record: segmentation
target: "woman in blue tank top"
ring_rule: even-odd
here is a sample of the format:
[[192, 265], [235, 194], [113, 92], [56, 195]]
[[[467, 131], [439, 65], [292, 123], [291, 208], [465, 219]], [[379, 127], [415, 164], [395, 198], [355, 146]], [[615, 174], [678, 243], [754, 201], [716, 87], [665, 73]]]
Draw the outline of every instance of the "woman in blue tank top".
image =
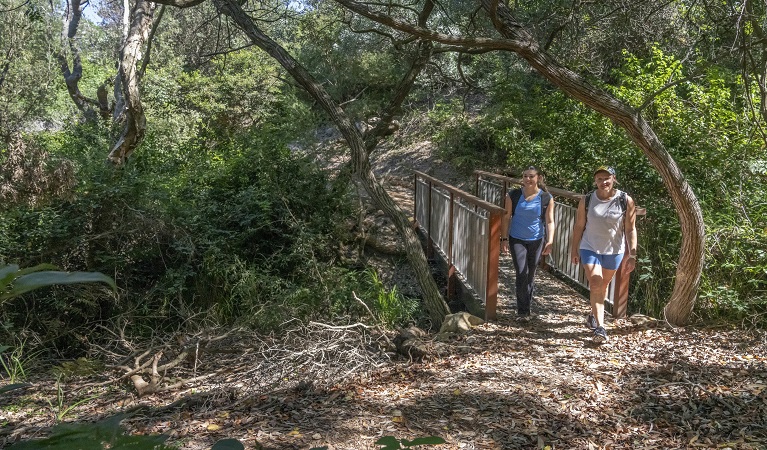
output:
[[554, 231], [554, 202], [550, 193], [546, 190], [542, 174], [534, 167], [530, 166], [523, 172], [521, 188], [510, 191], [505, 200], [505, 212], [501, 229], [508, 230], [508, 237], [501, 238], [502, 242], [501, 250], [505, 253], [511, 250], [513, 263], [516, 275], [515, 284], [518, 320], [525, 321], [530, 320], [530, 308], [534, 290], [534, 278], [541, 256], [550, 254], [552, 248]]
[[587, 326], [592, 330], [594, 342], [600, 343], [607, 342], [607, 334], [604, 327], [604, 304], [610, 282], [623, 261], [628, 246], [626, 269], [629, 273], [635, 269], [637, 249], [637, 234], [635, 224], [636, 210], [635, 201], [629, 196], [614, 187], [617, 183], [615, 170], [611, 167], [601, 166], [594, 173], [595, 190], [582, 198], [579, 203], [571, 243], [571, 260], [573, 264], [582, 264], [589, 284], [591, 311], [586, 320]]

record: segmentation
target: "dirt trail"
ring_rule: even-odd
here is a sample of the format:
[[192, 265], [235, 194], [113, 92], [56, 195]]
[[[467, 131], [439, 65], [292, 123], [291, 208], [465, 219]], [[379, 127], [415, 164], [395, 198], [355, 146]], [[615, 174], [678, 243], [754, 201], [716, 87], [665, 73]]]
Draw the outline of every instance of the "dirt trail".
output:
[[[348, 400], [332, 409], [335, 419], [326, 421], [322, 442], [334, 449], [373, 449], [376, 438], [387, 435], [409, 439], [425, 436], [440, 436], [448, 442], [440, 448], [467, 449], [559, 448], [565, 449], [628, 448], [767, 448], [767, 337], [763, 331], [711, 330], [688, 328], [637, 328], [628, 319], [608, 320], [609, 343], [595, 346], [584, 323], [588, 308], [586, 299], [549, 273], [539, 273], [537, 294], [532, 309], [535, 319], [527, 324], [514, 321], [513, 273], [509, 256], [501, 256], [498, 321], [477, 327], [472, 333], [453, 342], [448, 353], [424, 362], [401, 362], [342, 387]], [[412, 194], [404, 183], [392, 183], [389, 190], [405, 211], [412, 211]]]
[[[531, 323], [514, 322], [511, 308], [513, 281], [508, 257], [502, 257], [498, 322], [481, 324], [468, 334], [452, 340], [439, 355], [422, 361], [391, 359], [379, 350], [375, 329], [360, 327], [327, 331], [338, 334], [307, 334], [306, 346], [281, 347], [260, 336], [242, 336], [214, 359], [201, 360], [194, 368], [197, 374], [222, 370], [221, 374], [182, 389], [137, 399], [127, 386], [85, 387], [89, 379], [72, 380], [63, 386], [66, 404], [97, 394], [98, 398], [72, 409], [66, 420], [90, 421], [128, 410], [141, 411], [123, 423], [133, 433], [163, 433], [172, 437], [167, 443], [189, 450], [209, 449], [218, 439], [237, 438], [249, 449], [307, 449], [324, 446], [336, 450], [379, 449], [375, 442], [384, 435], [408, 439], [437, 435], [448, 442], [439, 449], [629, 449], [712, 448], [767, 449], [767, 333], [759, 330], [682, 328], [636, 328], [627, 320], [608, 321], [609, 343], [594, 346], [585, 325], [586, 300], [549, 273], [540, 273]], [[36, 381], [31, 392], [0, 397], [0, 448], [22, 438], [45, 436], [55, 421], [55, 405], [45, 401], [56, 397], [55, 379]], [[309, 357], [279, 367], [268, 365], [279, 355], [291, 354], [295, 359], [304, 353]], [[394, 192], [408, 209], [407, 183], [389, 183]], [[322, 378], [312, 368], [321, 367], [333, 376]], [[351, 331], [358, 342], [348, 341]]]

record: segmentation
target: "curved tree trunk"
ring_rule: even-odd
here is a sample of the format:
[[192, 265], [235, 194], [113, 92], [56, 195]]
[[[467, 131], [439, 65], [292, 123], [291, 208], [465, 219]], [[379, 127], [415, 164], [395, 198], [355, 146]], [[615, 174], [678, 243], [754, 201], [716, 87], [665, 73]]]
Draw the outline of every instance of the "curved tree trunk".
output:
[[665, 309], [666, 318], [670, 323], [680, 325], [688, 322], [697, 295], [704, 259], [704, 242], [705, 234], [701, 208], [695, 195], [676, 164], [650, 126], [638, 112], [608, 93], [593, 86], [573, 71], [561, 65], [538, 44], [527, 30], [516, 21], [507, 7], [497, 0], [481, 0], [481, 5], [489, 15], [495, 28], [506, 39], [470, 38], [445, 34], [407, 23], [377, 12], [364, 5], [353, 0], [334, 0], [348, 9], [382, 24], [424, 39], [465, 48], [512, 51], [525, 60], [539, 73], [565, 93], [595, 110], [626, 130], [631, 139], [640, 147], [655, 169], [659, 172], [676, 208], [680, 221], [682, 236], [682, 243], [673, 292]]
[[696, 298], [704, 261], [705, 232], [701, 208], [693, 191], [677, 165], [651, 127], [638, 112], [609, 94], [591, 85], [574, 72], [562, 66], [538, 46], [530, 34], [517, 23], [506, 6], [489, 0], [482, 0], [483, 6], [490, 15], [495, 27], [501, 34], [514, 42], [514, 51], [553, 84], [572, 97], [580, 101], [624, 128], [636, 145], [640, 147], [654, 168], [659, 172], [676, 208], [680, 221], [682, 236], [682, 242], [673, 292], [664, 310], [668, 321], [676, 325], [683, 325], [689, 320]]
[[246, 34], [253, 43], [265, 51], [285, 68], [300, 85], [317, 101], [330, 116], [346, 140], [350, 148], [353, 171], [375, 204], [391, 219], [404, 240], [407, 257], [414, 271], [423, 295], [426, 308], [434, 325], [438, 328], [446, 315], [450, 312], [433, 277], [417, 236], [407, 218], [377, 180], [371, 168], [366, 147], [361, 134], [344, 112], [333, 100], [322, 87], [289, 53], [261, 31], [235, 0], [214, 0], [215, 7], [223, 14], [230, 17]]
[[108, 159], [117, 165], [121, 165], [142, 141], [146, 131], [146, 119], [140, 95], [138, 62], [141, 58], [141, 50], [148, 37], [152, 22], [152, 17], [156, 4], [145, 0], [138, 0], [133, 12], [131, 22], [126, 41], [121, 52], [120, 59], [119, 75], [126, 105], [125, 125], [121, 135], [109, 154]]
[[[108, 105], [102, 105], [99, 101], [86, 97], [79, 88], [79, 82], [82, 77], [83, 71], [79, 48], [77, 41], [77, 33], [82, 15], [83, 6], [81, 0], [72, 0], [68, 5], [68, 14], [63, 17], [62, 47], [57, 56], [61, 73], [63, 77], [70, 97], [79, 110], [83, 112], [86, 119], [90, 121], [96, 120], [97, 116], [95, 111], [96, 107], [101, 111], [108, 110]], [[72, 58], [71, 68], [66, 56], [68, 52]]]

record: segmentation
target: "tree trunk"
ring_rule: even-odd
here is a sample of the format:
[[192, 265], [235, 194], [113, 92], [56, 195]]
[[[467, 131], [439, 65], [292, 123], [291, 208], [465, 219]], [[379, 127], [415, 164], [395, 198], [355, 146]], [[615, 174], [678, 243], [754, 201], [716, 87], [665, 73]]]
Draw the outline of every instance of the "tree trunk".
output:
[[[377, 125], [364, 136], [367, 154], [370, 155], [379, 142], [380, 138], [388, 132], [394, 120], [395, 116], [400, 110], [402, 104], [410, 93], [417, 78], [430, 60], [432, 55], [433, 43], [427, 40], [420, 40], [417, 45], [417, 54], [410, 68], [396, 88], [389, 104], [384, 110], [381, 115], [381, 119]], [[428, 19], [431, 15], [435, 6], [432, 0], [426, 0], [423, 8], [418, 18], [418, 22], [419, 26], [425, 27]]]
[[144, 138], [146, 127], [146, 119], [140, 95], [138, 62], [141, 58], [141, 50], [148, 37], [152, 21], [152, 17], [156, 4], [145, 0], [138, 0], [132, 15], [129, 31], [121, 53], [119, 75], [126, 104], [125, 126], [121, 135], [109, 154], [108, 159], [117, 165], [122, 165]]
[[611, 95], [591, 85], [573, 71], [562, 66], [538, 46], [530, 34], [517, 23], [506, 6], [489, 0], [482, 0], [483, 6], [490, 15], [496, 29], [504, 36], [512, 40], [515, 52], [531, 64], [535, 70], [568, 95], [580, 101], [624, 128], [630, 137], [642, 150], [654, 168], [659, 172], [676, 208], [680, 221], [682, 236], [682, 242], [673, 291], [664, 311], [669, 324], [683, 325], [689, 320], [696, 298], [704, 261], [705, 232], [701, 208], [694, 193], [675, 162], [650, 126], [638, 112]]
[[371, 168], [363, 137], [344, 112], [313, 77], [285, 50], [261, 31], [235, 0], [214, 0], [215, 7], [223, 14], [230, 17], [246, 34], [251, 41], [266, 52], [282, 65], [303, 88], [317, 101], [330, 116], [348, 143], [351, 153], [353, 172], [372, 199], [375, 205], [390, 217], [403, 238], [408, 259], [414, 271], [423, 295], [426, 309], [434, 325], [438, 328], [449, 311], [448, 307], [439, 291], [416, 234], [407, 218], [377, 180]]
[[541, 75], [568, 95], [590, 107], [626, 130], [631, 139], [639, 146], [659, 173], [675, 205], [680, 222], [683, 239], [678, 263], [675, 283], [671, 297], [665, 309], [666, 319], [671, 323], [677, 325], [685, 324], [689, 319], [697, 295], [704, 259], [705, 233], [701, 209], [695, 195], [676, 164], [650, 126], [638, 112], [608, 93], [591, 85], [576, 73], [562, 65], [540, 47], [529, 32], [515, 20], [507, 6], [497, 0], [481, 0], [482, 6], [489, 15], [495, 28], [506, 39], [475, 38], [444, 34], [411, 24], [377, 12], [364, 5], [351, 0], [334, 0], [348, 9], [377, 22], [424, 39], [465, 48], [512, 51], [525, 60]]
[[[63, 19], [62, 47], [57, 56], [61, 73], [63, 77], [70, 97], [79, 110], [83, 112], [87, 120], [94, 120], [98, 117], [95, 112], [94, 106], [99, 106], [98, 101], [89, 98], [82, 94], [79, 88], [79, 82], [82, 77], [82, 66], [79, 49], [77, 42], [77, 33], [82, 13], [82, 5], [80, 0], [71, 0], [69, 7], [69, 13]], [[71, 68], [66, 56], [68, 52], [72, 57], [72, 64]]]

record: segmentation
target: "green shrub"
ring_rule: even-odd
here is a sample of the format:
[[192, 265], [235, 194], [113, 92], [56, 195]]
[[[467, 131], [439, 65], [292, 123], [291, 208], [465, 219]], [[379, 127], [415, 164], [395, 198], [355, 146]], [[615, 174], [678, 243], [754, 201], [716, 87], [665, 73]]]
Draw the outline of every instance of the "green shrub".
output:
[[389, 328], [406, 325], [414, 320], [419, 309], [419, 304], [417, 300], [405, 297], [398, 292], [395, 286], [388, 290], [374, 269], [370, 269], [365, 272], [367, 288], [362, 298], [370, 305], [373, 312], [378, 320]]
[[[632, 106], [638, 107], [653, 98], [642, 113], [651, 123], [693, 188], [702, 208], [706, 227], [706, 261], [696, 311], [698, 317], [709, 319], [718, 318], [764, 320], [767, 240], [763, 231], [767, 226], [767, 208], [763, 199], [767, 191], [767, 166], [764, 162], [763, 149], [743, 105], [749, 101], [743, 98], [738, 74], [713, 65], [699, 69], [705, 76], [663, 89], [670, 79], [677, 80], [685, 76], [676, 60], [657, 49], [652, 49], [644, 59], [625, 53], [623, 66], [612, 75], [616, 84], [601, 86]], [[468, 122], [456, 105], [437, 107], [431, 116], [445, 130], [435, 129], [434, 134], [444, 148], [459, 160], [473, 154], [469, 149], [481, 146], [473, 143], [477, 136], [506, 153], [506, 168], [516, 175], [529, 163], [541, 167], [547, 175], [547, 185], [584, 193], [592, 188], [592, 169], [604, 163], [617, 167], [619, 187], [632, 195], [639, 205], [647, 209], [647, 215], [638, 219], [640, 264], [631, 284], [629, 310], [660, 316], [672, 292], [682, 236], [676, 210], [658, 173], [622, 129], [584, 105], [567, 97], [541, 81], [531, 81], [525, 73], [511, 71], [511, 75], [499, 80], [489, 97], [491, 101], [476, 121]], [[473, 168], [492, 168], [488, 157], [471, 161]]]
[[454, 100], [449, 103], [438, 103], [429, 113], [430, 124], [438, 154], [444, 159], [463, 172], [468, 173], [477, 168], [496, 167], [500, 166], [506, 157], [505, 149], [498, 145], [495, 134], [486, 121], [486, 116], [470, 121], [461, 104], [458, 100]]
[[[277, 329], [287, 320], [357, 312], [352, 292], [360, 292], [363, 280], [355, 270], [338, 265], [338, 247], [346, 237], [341, 225], [352, 210], [345, 189], [300, 153], [287, 149], [291, 134], [279, 126], [266, 124], [251, 132], [215, 137], [209, 130], [198, 139], [187, 139], [174, 148], [155, 149], [151, 140], [137, 152], [126, 167], [116, 169], [103, 166], [103, 138], [109, 132], [90, 125], [68, 129], [65, 136], [46, 135], [41, 141], [52, 153], [76, 159], [78, 185], [67, 200], [59, 199], [38, 207], [17, 207], [0, 216], [0, 258], [13, 259], [28, 265], [48, 260], [67, 270], [96, 270], [114, 275], [121, 288], [118, 302], [92, 286], [66, 289], [52, 288], [32, 293], [2, 311], [7, 335], [18, 332], [20, 326], [71, 356], [77, 356], [83, 341], [77, 338], [98, 323], [120, 316], [130, 320], [136, 330], [151, 332], [174, 329], [192, 317], [223, 323], [241, 323], [266, 332]], [[208, 139], [219, 139], [213, 146]]]
[[[95, 423], [74, 423], [58, 424], [53, 428], [50, 436], [45, 438], [18, 442], [10, 446], [9, 449], [18, 450], [37, 450], [41, 449], [60, 450], [82, 449], [93, 450], [120, 449], [128, 448], [138, 450], [173, 450], [177, 447], [165, 444], [169, 437], [162, 435], [130, 435], [125, 433], [120, 424], [126, 417], [122, 415], [117, 415]], [[245, 448], [241, 442], [235, 439], [224, 439], [215, 443], [211, 450], [241, 450]]]

